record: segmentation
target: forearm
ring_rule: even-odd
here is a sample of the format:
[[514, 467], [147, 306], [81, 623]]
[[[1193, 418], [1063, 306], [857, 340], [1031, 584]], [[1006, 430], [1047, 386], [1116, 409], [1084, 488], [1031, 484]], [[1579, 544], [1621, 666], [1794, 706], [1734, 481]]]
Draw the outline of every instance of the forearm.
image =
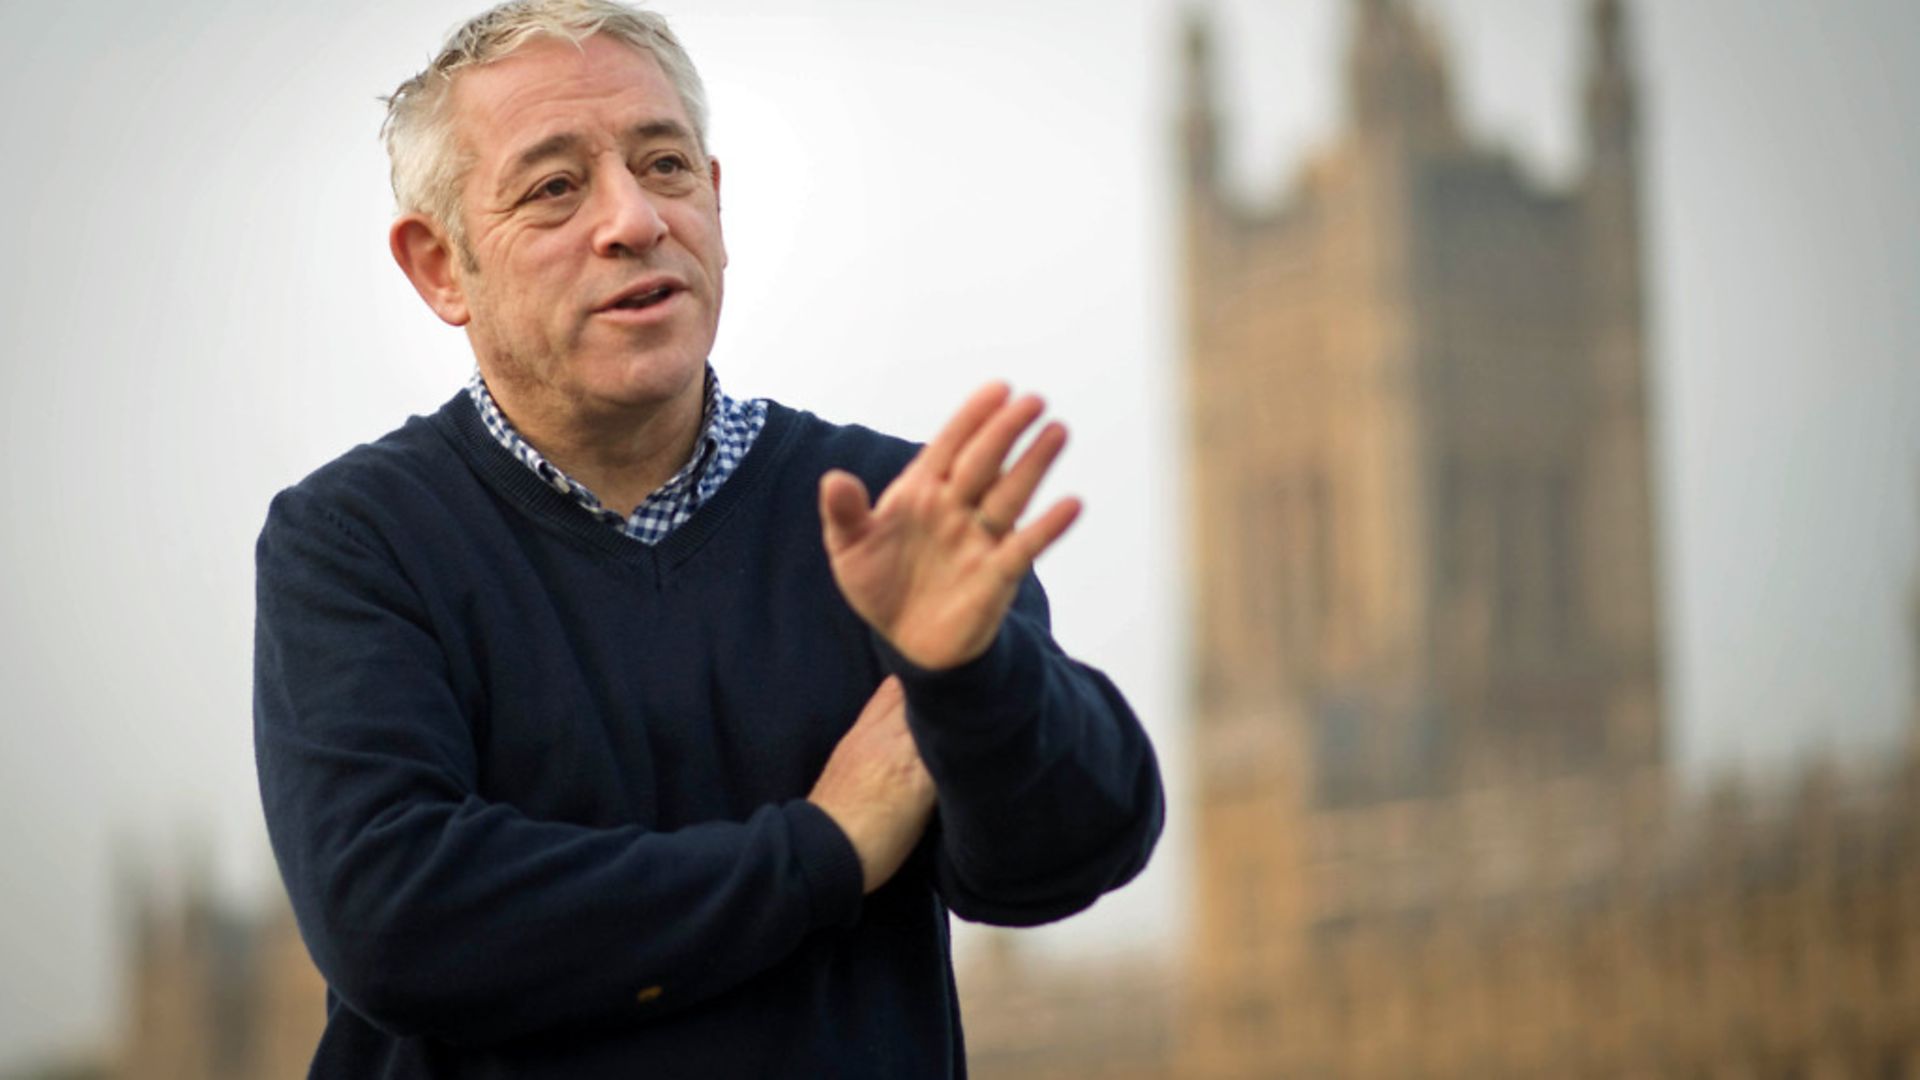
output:
[[643, 1018], [717, 994], [778, 963], [814, 928], [852, 920], [859, 909], [861, 874], [853, 847], [825, 815], [802, 799], [760, 807], [745, 818], [662, 831], [635, 824], [602, 828], [537, 819], [486, 796], [474, 730], [487, 724], [484, 699], [453, 689], [434, 617], [384, 552], [296, 499], [281, 500], [261, 538], [255, 661], [255, 742], [264, 807], [277, 859], [316, 964], [347, 1005], [384, 1028], [459, 1041], [497, 1041], [559, 1027]]
[[1158, 767], [1146, 735], [1124, 699], [1105, 676], [1062, 655], [1045, 630], [1045, 600], [1031, 580], [1019, 606], [1006, 619], [986, 655], [946, 673], [920, 671], [881, 643], [882, 656], [906, 686], [909, 723], [937, 788], [942, 839], [936, 868], [950, 907], [965, 918], [1015, 925], [1050, 921], [1082, 909], [1141, 870], [1156, 843], [1165, 813]]
[[779, 962], [814, 928], [850, 918], [859, 905], [858, 867], [832, 823], [805, 801], [760, 808], [744, 822], [705, 824], [665, 834], [639, 828], [597, 829], [528, 820], [508, 807], [468, 797], [458, 802], [422, 797], [405, 800], [330, 839], [311, 808], [288, 805], [269, 781], [269, 817], [282, 870], [316, 964], [347, 1005], [387, 1029], [465, 1043], [495, 1042], [561, 1027], [646, 1020], [727, 990]]
[[1030, 567], [1080, 513], [1078, 499], [1061, 499], [1023, 524], [1028, 504], [1067, 439], [1063, 425], [1048, 422], [1011, 466], [1004, 464], [1016, 441], [1045, 411], [1038, 397], [1013, 398], [1006, 384], [993, 383], [979, 389], [870, 504], [866, 481], [840, 470], [828, 471], [819, 488], [826, 551], [841, 594], [870, 628], [883, 663], [905, 686], [908, 725], [936, 787], [941, 840], [935, 852], [938, 883], [950, 909], [964, 917], [1003, 923], [1041, 922], [1071, 914], [1140, 870], [1159, 835], [1164, 810], [1157, 765], [1140, 725], [1110, 681], [1064, 656], [1049, 638], [1045, 597]]

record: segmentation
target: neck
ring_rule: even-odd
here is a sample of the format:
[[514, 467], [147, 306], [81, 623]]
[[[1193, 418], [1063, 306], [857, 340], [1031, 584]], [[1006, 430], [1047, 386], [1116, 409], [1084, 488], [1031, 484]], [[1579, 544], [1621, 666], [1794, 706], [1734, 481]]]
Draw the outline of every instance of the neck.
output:
[[538, 400], [519, 393], [511, 381], [487, 378], [490, 394], [519, 435], [552, 464], [592, 491], [608, 509], [627, 515], [689, 460], [701, 434], [705, 395], [704, 375], [691, 381], [690, 389], [660, 403], [599, 409], [540, 407]]

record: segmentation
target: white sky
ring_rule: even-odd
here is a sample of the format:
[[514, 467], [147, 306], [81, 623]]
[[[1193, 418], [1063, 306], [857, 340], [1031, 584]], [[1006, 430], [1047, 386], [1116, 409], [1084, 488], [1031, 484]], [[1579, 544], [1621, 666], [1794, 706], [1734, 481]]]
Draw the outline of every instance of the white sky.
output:
[[[354, 0], [302, 7], [214, 3], [32, 5], [0, 0], [0, 147], [0, 498], [0, 736], [0, 1065], [104, 1036], [116, 1019], [112, 843], [172, 872], [195, 843], [227, 893], [259, 896], [272, 885], [252, 779], [249, 716], [252, 542], [271, 494], [342, 450], [450, 396], [469, 365], [463, 340], [428, 315], [384, 253], [387, 201], [375, 98], [419, 66], [473, 4]], [[1177, 800], [1184, 790], [1178, 256], [1173, 227], [1174, 0], [980, 0], [964, 5], [868, 0], [666, 2], [709, 82], [725, 179], [729, 306], [714, 359], [728, 388], [921, 437], [977, 382], [1001, 374], [1046, 393], [1075, 435], [1053, 490], [1086, 496], [1090, 513], [1043, 565], [1065, 644], [1114, 675], [1155, 731]], [[1920, 557], [1920, 204], [1920, 8], [1905, 0], [1640, 0], [1636, 30], [1648, 88], [1650, 221], [1672, 726], [1689, 771], [1779, 762], [1813, 748], [1884, 747], [1910, 708], [1908, 613]], [[1546, 176], [1568, 176], [1574, 165], [1579, 0], [1427, 0], [1447, 29], [1465, 112]], [[1218, 0], [1242, 183], [1265, 192], [1336, 126], [1340, 0]], [[1187, 843], [1179, 818], [1155, 868], [1139, 885], [1054, 934], [1059, 949], [1163, 946], [1181, 931]]]

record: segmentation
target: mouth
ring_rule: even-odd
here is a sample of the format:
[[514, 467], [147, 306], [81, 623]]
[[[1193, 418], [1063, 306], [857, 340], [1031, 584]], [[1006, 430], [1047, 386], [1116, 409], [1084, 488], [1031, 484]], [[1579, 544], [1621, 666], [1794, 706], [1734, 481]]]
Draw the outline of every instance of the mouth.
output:
[[599, 313], [647, 311], [661, 306], [683, 291], [684, 287], [675, 279], [655, 279], [641, 282], [617, 295], [596, 309]]
[[608, 310], [639, 310], [651, 307], [669, 298], [676, 291], [672, 285], [661, 285], [640, 293], [620, 298], [609, 306]]

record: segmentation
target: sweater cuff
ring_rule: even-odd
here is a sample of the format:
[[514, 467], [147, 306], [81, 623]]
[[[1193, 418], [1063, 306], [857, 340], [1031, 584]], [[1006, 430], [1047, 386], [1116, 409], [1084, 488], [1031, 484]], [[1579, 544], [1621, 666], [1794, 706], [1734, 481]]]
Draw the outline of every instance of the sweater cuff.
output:
[[980, 656], [953, 668], [934, 670], [922, 668], [905, 658], [877, 633], [871, 635], [883, 668], [900, 679], [910, 706], [909, 716], [923, 718], [948, 732], [986, 733], [1024, 720], [1033, 714], [1045, 687], [1044, 646], [1025, 620], [1011, 613], [1003, 619], [992, 643]]
[[781, 806], [793, 839], [794, 851], [807, 885], [813, 928], [852, 925], [858, 918], [864, 894], [864, 874], [857, 852], [843, 830], [819, 807], [806, 799], [795, 799]]

